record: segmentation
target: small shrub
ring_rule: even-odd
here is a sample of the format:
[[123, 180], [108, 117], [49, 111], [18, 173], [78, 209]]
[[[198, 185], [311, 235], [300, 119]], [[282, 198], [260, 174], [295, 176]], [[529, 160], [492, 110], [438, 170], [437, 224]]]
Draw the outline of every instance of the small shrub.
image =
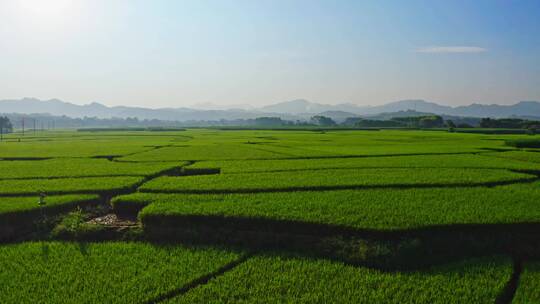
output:
[[76, 210], [67, 214], [53, 230], [51, 234], [54, 237], [68, 239], [79, 239], [96, 232], [100, 231], [104, 228], [100, 225], [90, 224], [86, 223], [87, 217], [81, 208], [77, 208]]

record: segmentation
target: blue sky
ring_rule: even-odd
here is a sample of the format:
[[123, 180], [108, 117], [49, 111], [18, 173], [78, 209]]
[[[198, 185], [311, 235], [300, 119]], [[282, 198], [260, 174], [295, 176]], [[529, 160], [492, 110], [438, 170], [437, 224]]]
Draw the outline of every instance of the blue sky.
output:
[[374, 105], [401, 99], [419, 98], [450, 105], [477, 103], [511, 104], [521, 100], [540, 100], [540, 1], [455, 0], [407, 1], [253, 1], [79, 0], [0, 0], [0, 99], [25, 97], [58, 98], [80, 104], [96, 101], [111, 105], [134, 105], [151, 107], [182, 106], [205, 103], [221, 105], [244, 104], [255, 106], [299, 98], [325, 103], [350, 102], [363, 105]]

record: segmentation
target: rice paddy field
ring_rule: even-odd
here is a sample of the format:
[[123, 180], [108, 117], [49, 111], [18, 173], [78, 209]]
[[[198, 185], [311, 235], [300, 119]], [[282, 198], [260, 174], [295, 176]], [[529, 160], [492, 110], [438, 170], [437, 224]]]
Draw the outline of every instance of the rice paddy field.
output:
[[470, 133], [418, 130], [247, 130], [189, 129], [180, 131], [57, 131], [7, 135], [0, 143], [0, 303], [540, 303], [540, 161], [539, 136]]

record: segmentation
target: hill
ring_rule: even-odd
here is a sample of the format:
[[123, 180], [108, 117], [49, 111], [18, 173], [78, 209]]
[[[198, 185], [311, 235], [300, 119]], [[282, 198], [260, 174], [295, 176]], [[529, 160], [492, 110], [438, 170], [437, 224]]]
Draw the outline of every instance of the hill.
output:
[[262, 116], [273, 117], [289, 120], [306, 120], [315, 115], [326, 115], [337, 121], [342, 121], [349, 117], [362, 116], [371, 116], [386, 113], [397, 113], [411, 111], [422, 113], [431, 113], [441, 115], [467, 117], [491, 117], [495, 118], [518, 117], [540, 117], [540, 102], [534, 101], [522, 101], [512, 105], [492, 105], [473, 104], [466, 106], [452, 107], [422, 100], [402, 100], [378, 106], [360, 106], [348, 103], [332, 105], [316, 103], [301, 99], [277, 103], [272, 105], [251, 109], [196, 109], [183, 107], [175, 108], [162, 108], [154, 109], [138, 107], [119, 106], [109, 107], [96, 102], [84, 105], [78, 105], [56, 99], [46, 100], [41, 100], [33, 98], [25, 98], [18, 100], [0, 100], [0, 113], [38, 114], [48, 114], [58, 116], [67, 116], [77, 118], [87, 117], [110, 118], [122, 118], [135, 117], [139, 119], [155, 119], [171, 121], [207, 121], [243, 119], [251, 119]]

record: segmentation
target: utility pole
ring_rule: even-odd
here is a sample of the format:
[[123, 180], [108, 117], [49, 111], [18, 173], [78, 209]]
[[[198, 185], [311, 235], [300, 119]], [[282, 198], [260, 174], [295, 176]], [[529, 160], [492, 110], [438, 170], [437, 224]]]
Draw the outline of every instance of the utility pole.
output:
[[24, 122], [25, 124], [24, 118], [24, 116], [21, 120], [22, 132], [22, 136], [24, 136], [25, 132], [24, 126], [25, 128]]
[[33, 130], [35, 136], [36, 130], [36, 119], [33, 119]]
[[[4, 120], [1, 116], [0, 119], [0, 141], [3, 141], [3, 134], [4, 124]], [[6, 116], [6, 126], [8, 121]]]

